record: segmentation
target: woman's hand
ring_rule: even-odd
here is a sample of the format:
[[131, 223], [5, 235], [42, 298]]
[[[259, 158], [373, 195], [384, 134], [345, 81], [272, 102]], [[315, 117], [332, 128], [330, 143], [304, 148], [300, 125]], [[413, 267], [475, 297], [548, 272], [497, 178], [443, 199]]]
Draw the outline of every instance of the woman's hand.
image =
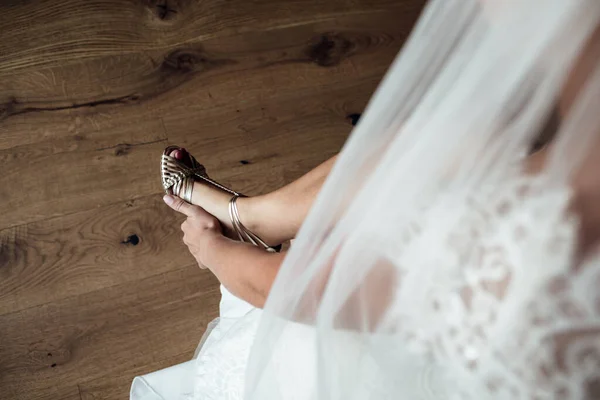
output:
[[250, 244], [231, 240], [222, 235], [221, 227], [217, 219], [200, 207], [187, 203], [181, 199], [173, 196], [165, 196], [164, 201], [169, 207], [187, 216], [186, 220], [182, 225], [184, 236], [183, 240], [201, 268], [208, 268], [228, 290], [238, 297], [257, 307], [263, 307], [280, 266], [285, 256], [285, 253], [269, 253]]
[[205, 269], [209, 248], [215, 239], [222, 237], [222, 230], [218, 220], [202, 208], [188, 203], [177, 197], [168, 195], [163, 197], [164, 202], [173, 209], [187, 216], [187, 219], [182, 223], [181, 228], [184, 234], [183, 240], [201, 268]]

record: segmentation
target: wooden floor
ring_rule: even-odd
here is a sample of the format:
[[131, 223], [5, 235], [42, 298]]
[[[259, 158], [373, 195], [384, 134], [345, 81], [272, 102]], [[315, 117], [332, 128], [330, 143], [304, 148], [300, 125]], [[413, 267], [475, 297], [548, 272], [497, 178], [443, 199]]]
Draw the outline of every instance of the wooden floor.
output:
[[294, 179], [338, 151], [351, 130], [352, 115], [360, 113], [409, 32], [423, 4], [423, 0], [210, 0], [0, 0], [0, 399], [126, 399], [132, 377], [190, 359], [207, 323], [216, 316], [219, 298], [217, 282], [210, 272], [199, 270], [181, 242], [180, 218], [162, 204], [158, 157], [167, 144], [180, 144], [195, 154], [215, 179], [251, 195], [271, 190]]

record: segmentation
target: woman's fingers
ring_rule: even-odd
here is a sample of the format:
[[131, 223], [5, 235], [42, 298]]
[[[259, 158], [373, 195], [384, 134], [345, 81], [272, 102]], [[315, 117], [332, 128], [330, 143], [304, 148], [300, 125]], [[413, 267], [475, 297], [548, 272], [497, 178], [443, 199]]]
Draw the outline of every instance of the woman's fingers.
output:
[[203, 209], [197, 206], [190, 204], [186, 202], [181, 198], [170, 195], [165, 195], [163, 198], [164, 202], [172, 209], [181, 213], [189, 217], [196, 217], [202, 215], [206, 213]]

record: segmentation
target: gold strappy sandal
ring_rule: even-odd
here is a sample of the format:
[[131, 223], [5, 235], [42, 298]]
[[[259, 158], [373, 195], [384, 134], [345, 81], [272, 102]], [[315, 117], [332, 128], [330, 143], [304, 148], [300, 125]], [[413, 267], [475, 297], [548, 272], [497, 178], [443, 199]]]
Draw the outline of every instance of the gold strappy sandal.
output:
[[274, 247], [268, 245], [257, 235], [244, 226], [241, 222], [237, 205], [237, 199], [245, 196], [233, 190], [222, 185], [208, 177], [205, 167], [201, 164], [190, 154], [186, 152], [188, 160], [178, 160], [170, 155], [173, 151], [178, 150], [183, 151], [183, 149], [177, 146], [169, 146], [164, 151], [161, 160], [161, 169], [162, 183], [166, 194], [178, 196], [188, 203], [192, 203], [193, 187], [194, 183], [197, 179], [205, 182], [232, 195], [229, 205], [229, 213], [233, 228], [240, 241], [247, 242], [264, 249], [269, 252], [277, 252], [281, 249], [281, 245]]

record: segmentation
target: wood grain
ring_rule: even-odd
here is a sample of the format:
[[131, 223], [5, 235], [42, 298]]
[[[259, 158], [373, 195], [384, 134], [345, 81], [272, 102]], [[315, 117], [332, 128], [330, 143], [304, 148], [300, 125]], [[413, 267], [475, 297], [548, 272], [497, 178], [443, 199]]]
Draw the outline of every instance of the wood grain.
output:
[[[283, 1], [257, 0], [232, 3], [226, 0], [217, 0], [209, 2], [184, 0], [174, 1], [67, 0], [57, 1], [32, 0], [3, 7], [3, 39], [0, 43], [0, 73], [11, 72], [109, 55], [113, 55], [171, 47], [221, 36], [226, 36], [257, 31], [271, 31], [282, 27], [300, 25], [317, 21], [332, 21], [344, 15], [383, 11], [400, 6], [407, 16], [403, 21], [412, 23], [411, 14], [419, 11], [423, 1], [404, 0], [400, 1], [384, 0], [357, 1], [351, 0], [332, 0], [325, 2], [310, 0], [291, 0]], [[166, 8], [158, 7], [159, 3], [166, 4], [171, 11], [162, 17]]]
[[[12, 389], [9, 390], [4, 388], [0, 388], [0, 393], [3, 399], [20, 400], [28, 400], [32, 399], [39, 400], [81, 400], [81, 389], [75, 384], [63, 383], [65, 384], [54, 385], [39, 393], [32, 395], [35, 397], [30, 397], [32, 394], [27, 391], [26, 386], [28, 384], [28, 380], [24, 380], [22, 383], [23, 386], [18, 386], [16, 390]], [[120, 397], [120, 399], [128, 399], [125, 395], [124, 397]], [[22, 392], [20, 388], [24, 389]]]
[[[314, 107], [322, 107], [324, 95], [331, 102], [336, 101], [336, 89], [350, 86], [370, 78], [370, 90], [344, 94], [348, 98], [356, 96], [363, 105], [400, 46], [406, 31], [387, 36], [380, 31], [376, 34], [337, 35], [326, 40], [351, 43], [353, 56], [327, 68], [300, 60], [296, 63], [266, 61], [254, 70], [249, 62], [246, 69], [212, 75], [198, 75], [174, 91], [148, 95], [137, 94], [143, 101], [126, 105], [122, 103], [60, 109], [44, 111], [30, 105], [0, 122], [0, 148], [0, 162], [5, 172], [0, 178], [0, 197], [5, 200], [0, 207], [0, 212], [5, 212], [4, 226], [12, 226], [83, 210], [89, 208], [88, 199], [94, 198], [93, 207], [159, 192], [158, 179], [144, 172], [155, 170], [151, 154], [158, 155], [166, 137], [162, 124], [175, 119], [189, 120], [197, 114], [205, 116], [204, 120], [187, 122], [186, 126], [200, 126], [223, 139], [222, 150], [237, 145], [236, 138], [214, 123], [216, 113], [220, 119], [239, 111], [257, 109], [249, 105], [262, 104], [260, 114], [265, 114], [264, 110], [283, 102], [290, 104], [310, 104]], [[92, 76], [100, 76], [105, 66], [100, 62], [84, 69], [89, 73], [82, 79], [93, 83]], [[339, 132], [323, 153], [328, 156], [340, 147], [347, 132], [339, 137]], [[273, 39], [250, 38], [257, 48], [274, 48]], [[266, 116], [260, 123], [260, 129], [277, 134], [272, 128], [276, 126]], [[243, 142], [247, 149], [268, 143], [268, 137], [263, 136], [260, 143]], [[122, 87], [109, 79], [93, 87]], [[222, 41], [223, 49], [240, 47], [239, 37], [227, 45]], [[323, 157], [298, 166], [302, 171], [317, 164]], [[36, 189], [43, 183], [51, 180], [54, 184], [41, 191]], [[215, 153], [214, 149], [202, 145], [202, 153]], [[314, 120], [323, 129], [324, 114]], [[20, 193], [31, 193], [24, 202]], [[249, 116], [256, 126], [257, 114]], [[366, 29], [363, 22], [355, 32]], [[286, 112], [291, 117], [295, 114], [292, 108]], [[127, 164], [127, 177], [121, 172]], [[179, 141], [180, 135], [173, 135], [174, 140]], [[300, 43], [311, 39], [309, 34]], [[78, 77], [74, 70], [69, 76]], [[274, 181], [265, 185], [273, 188]], [[296, 34], [309, 32], [294, 30]], [[56, 83], [62, 88], [67, 85]]]
[[[135, 105], [160, 97], [160, 102], [150, 103], [151, 111], [173, 109], [170, 100], [186, 101], [188, 92], [204, 95], [197, 107], [213, 106], [220, 101], [213, 96], [224, 90], [227, 101], [234, 101], [242, 95], [246, 99], [271, 87], [265, 85], [265, 81], [282, 77], [288, 85], [278, 88], [293, 91], [296, 85], [311, 82], [315, 88], [320, 82], [312, 79], [322, 77], [350, 79], [344, 73], [353, 67], [355, 74], [367, 73], [373, 66], [385, 70], [391, 59], [399, 50], [411, 26], [398, 24], [398, 12], [371, 12], [368, 18], [350, 15], [328, 23], [321, 22], [282, 28], [274, 32], [255, 32], [237, 36], [212, 39], [200, 44], [189, 44], [167, 51], [141, 52], [100, 58], [67, 66], [60, 66], [21, 73], [17, 76], [0, 76], [0, 121], [14, 115], [44, 111], [83, 110]], [[236, 84], [233, 90], [218, 86]], [[183, 92], [176, 89], [185, 83], [187, 90]], [[332, 68], [345, 62], [345, 68]], [[170, 97], [160, 96], [168, 92], [173, 92]], [[255, 87], [253, 82], [260, 82], [261, 86]]]
[[248, 0], [5, 0], [0, 2], [0, 267], [0, 396], [1, 400], [126, 399], [132, 377], [189, 360], [209, 320], [216, 316], [219, 298], [218, 283], [209, 272], [199, 270], [180, 241], [180, 217], [161, 204], [158, 157], [166, 144], [183, 144], [205, 164], [212, 177], [248, 194], [263, 193], [288, 183], [338, 151], [352, 128], [350, 121], [361, 112], [410, 31], [425, 0]]
[[[11, 159], [3, 164], [3, 173], [0, 177], [0, 212], [3, 216], [2, 224], [7, 227], [19, 225], [29, 222], [72, 213], [125, 200], [129, 200], [160, 192], [160, 177], [149, 172], [158, 170], [156, 158], [161, 152], [166, 142], [161, 139], [147, 143], [143, 142], [138, 144], [121, 143], [91, 151], [73, 151], [25, 159], [13, 159], [10, 150], [0, 156], [0, 159]], [[160, 131], [160, 122], [152, 121], [147, 126], [150, 131]]]
[[[250, 195], [265, 193], [293, 181], [304, 173], [338, 152], [341, 148], [352, 128], [348, 115], [361, 112], [378, 82], [378, 77], [353, 82], [331, 91], [319, 91], [317, 95], [307, 98], [302, 97], [274, 102], [266, 102], [230, 112], [226, 109], [215, 109], [202, 113], [193, 113], [184, 121], [176, 115], [166, 118], [164, 122], [170, 141], [184, 146], [206, 165], [210, 175], [221, 182]], [[198, 130], [198, 125], [204, 129]]]
[[[202, 93], [188, 95], [188, 103], [174, 109], [169, 116], [141, 121], [134, 126], [122, 124], [111, 129], [102, 127], [98, 133], [81, 128], [66, 136], [38, 137], [39, 142], [0, 151], [0, 163], [5, 171], [0, 177], [0, 211], [5, 214], [3, 226], [15, 226], [49, 217], [62, 215], [160, 192], [160, 180], [157, 172], [159, 156], [168, 136], [170, 142], [184, 145], [195, 140], [199, 147], [189, 146], [213, 172], [226, 167], [209, 155], [227, 154], [241, 160], [251, 158], [258, 162], [257, 151], [269, 155], [279, 152], [290, 154], [291, 147], [286, 146], [285, 137], [304, 143], [305, 152], [294, 152], [301, 158], [314, 153], [309, 148], [322, 145], [323, 152], [306, 166], [313, 166], [340, 149], [350, 129], [345, 113], [361, 112], [380, 77], [376, 76], [341, 83], [333, 82], [316, 88], [298, 87], [297, 91], [276, 93], [266, 99], [243, 102], [203, 109], [196, 108]], [[346, 110], [335, 109], [340, 104], [346, 104]], [[274, 183], [264, 188], [275, 189]], [[218, 89], [214, 97], [222, 96]], [[127, 118], [124, 113], [115, 118]]]
[[181, 232], [179, 228], [183, 218], [164, 205], [160, 196], [151, 196], [109, 206], [0, 231], [0, 315], [76, 295], [82, 294], [127, 282], [132, 282], [176, 269], [183, 265], [191, 265], [195, 261], [181, 241]]
[[[118, 283], [140, 279], [193, 261], [181, 244], [178, 229], [180, 218], [164, 206], [159, 196], [151, 196], [29, 224], [0, 231], [0, 314], [87, 292]], [[198, 114], [190, 118], [169, 120], [166, 126], [174, 132], [172, 138], [202, 157], [214, 177], [249, 194], [265, 193], [291, 181], [337, 152], [352, 128], [346, 116], [362, 109], [367, 98], [377, 82], [372, 79], [365, 82], [325, 94], [315, 102], [289, 101], [271, 104], [271, 108], [253, 106], [238, 112], [216, 109], [207, 114]], [[82, 149], [81, 153], [77, 151], [57, 154], [54, 159], [62, 155], [89, 154]], [[135, 234], [139, 244], [133, 245], [127, 239]], [[47, 214], [51, 203], [45, 201], [42, 206]], [[63, 197], [63, 201], [73, 207], [73, 199]], [[202, 132], [193, 132], [196, 126], [206, 127]], [[158, 182], [157, 176], [151, 176], [149, 180]], [[96, 201], [100, 196], [89, 191]], [[28, 153], [28, 158], [34, 158], [34, 153]]]
[[11, 345], [0, 347], [0, 359], [2, 363], [0, 386], [3, 391], [3, 398], [35, 400], [51, 395], [55, 386], [66, 386], [99, 378], [105, 375], [132, 371], [135, 367], [170, 358], [174, 355], [186, 353], [191, 357], [208, 322], [216, 316], [218, 300], [218, 287], [212, 274], [194, 265], [144, 279], [133, 285], [127, 283], [8, 314], [0, 316], [0, 343]]

